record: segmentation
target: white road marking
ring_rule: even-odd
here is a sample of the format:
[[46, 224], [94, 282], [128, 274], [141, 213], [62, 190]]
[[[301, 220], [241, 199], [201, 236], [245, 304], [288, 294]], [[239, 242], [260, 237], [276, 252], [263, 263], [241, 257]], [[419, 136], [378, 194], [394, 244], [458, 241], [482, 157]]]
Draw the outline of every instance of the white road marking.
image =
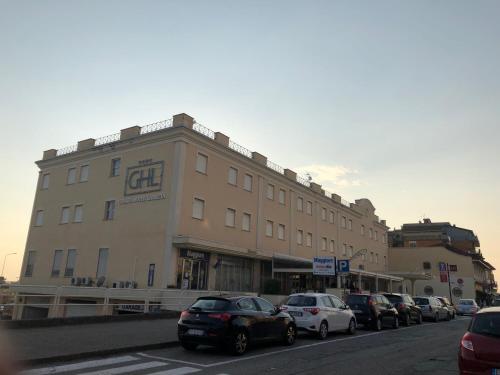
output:
[[118, 364], [126, 362], [139, 360], [137, 357], [129, 356], [121, 356], [119, 357], [109, 358], [98, 360], [93, 360], [70, 364], [29, 370], [21, 372], [21, 375], [37, 375], [54, 374], [71, 371], [81, 370], [85, 369], [111, 365]]
[[157, 362], [148, 362], [135, 364], [126, 366], [118, 367], [102, 370], [98, 370], [93, 372], [83, 373], [78, 375], [113, 375], [122, 374], [130, 372], [148, 369], [168, 365], [168, 363], [155, 361]]
[[196, 368], [190, 367], [181, 367], [175, 369], [167, 370], [154, 373], [147, 375], [183, 375], [201, 371], [201, 370]]
[[[148, 358], [185, 364], [193, 366], [197, 366], [205, 368], [209, 368], [228, 364], [235, 363], [258, 358], [299, 350], [304, 348], [308, 348], [340, 342], [359, 339], [372, 336], [390, 333], [396, 333], [396, 332], [408, 329], [413, 329], [419, 327], [432, 327], [435, 325], [431, 323], [432, 324], [419, 325], [415, 325], [407, 327], [402, 327], [395, 330], [387, 330], [360, 335], [323, 341], [319, 341], [314, 343], [292, 347], [284, 349], [258, 354], [249, 356], [245, 356], [240, 358], [207, 364], [198, 363], [196, 362], [184, 361], [175, 359], [149, 355], [144, 353], [136, 353], [137, 355]], [[457, 319], [447, 322], [452, 323], [463, 319]]]

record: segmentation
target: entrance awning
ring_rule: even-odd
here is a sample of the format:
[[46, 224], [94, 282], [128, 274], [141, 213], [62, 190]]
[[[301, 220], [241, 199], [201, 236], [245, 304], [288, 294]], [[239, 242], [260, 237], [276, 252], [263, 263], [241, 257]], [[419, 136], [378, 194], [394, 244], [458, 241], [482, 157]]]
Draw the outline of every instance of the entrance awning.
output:
[[273, 272], [292, 273], [312, 273], [313, 263], [311, 259], [297, 257], [276, 253], [274, 253], [272, 259], [273, 268]]

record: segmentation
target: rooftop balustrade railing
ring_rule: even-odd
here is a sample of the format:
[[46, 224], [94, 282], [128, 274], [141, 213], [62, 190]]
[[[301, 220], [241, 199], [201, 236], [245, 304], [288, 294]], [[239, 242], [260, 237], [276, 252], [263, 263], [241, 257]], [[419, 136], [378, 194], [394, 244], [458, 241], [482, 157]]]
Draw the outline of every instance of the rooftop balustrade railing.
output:
[[95, 141], [95, 146], [101, 146], [110, 143], [116, 142], [120, 140], [120, 133], [115, 133], [113, 134], [98, 138]]
[[215, 132], [208, 128], [204, 126], [199, 123], [195, 122], [193, 125], [193, 130], [211, 139], [215, 139]]
[[229, 142], [229, 148], [249, 158], [252, 158], [252, 152], [248, 149], [238, 144], [231, 140]]

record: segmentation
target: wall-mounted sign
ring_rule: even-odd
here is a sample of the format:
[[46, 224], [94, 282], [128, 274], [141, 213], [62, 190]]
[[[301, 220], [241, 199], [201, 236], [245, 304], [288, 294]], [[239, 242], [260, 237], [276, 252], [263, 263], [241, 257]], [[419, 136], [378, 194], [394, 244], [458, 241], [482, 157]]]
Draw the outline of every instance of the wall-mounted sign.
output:
[[125, 180], [125, 186], [124, 195], [127, 196], [150, 193], [160, 191], [162, 190], [163, 175], [164, 169], [164, 162], [160, 161], [154, 162], [150, 159], [139, 162], [137, 166], [128, 167]]
[[447, 272], [447, 268], [446, 263], [442, 262], [439, 262], [439, 268], [440, 272]]
[[165, 192], [161, 192], [159, 193], [149, 194], [137, 196], [130, 196], [123, 199], [119, 200], [120, 205], [124, 205], [133, 203], [144, 202], [166, 199], [167, 196]]
[[338, 260], [337, 265], [337, 270], [339, 274], [349, 274], [350, 268], [350, 261], [348, 260]]
[[182, 258], [186, 258], [209, 261], [210, 254], [208, 253], [186, 249], [180, 249], [180, 257]]
[[452, 272], [457, 272], [458, 270], [458, 269], [457, 265], [451, 265], [451, 264], [447, 267], [449, 267], [449, 271]]
[[335, 261], [335, 257], [314, 257], [313, 260], [313, 274], [316, 275], [331, 276], [335, 276], [336, 272]]

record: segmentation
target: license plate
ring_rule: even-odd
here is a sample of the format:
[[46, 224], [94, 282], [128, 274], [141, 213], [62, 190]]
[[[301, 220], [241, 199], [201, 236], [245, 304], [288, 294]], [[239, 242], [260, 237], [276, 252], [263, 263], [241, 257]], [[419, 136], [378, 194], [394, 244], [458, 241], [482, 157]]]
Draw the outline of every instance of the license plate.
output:
[[292, 316], [300, 317], [304, 315], [303, 314], [302, 312], [294, 311], [289, 311], [289, 314]]
[[364, 312], [361, 310], [351, 310], [355, 313], [358, 313], [359, 314]]
[[202, 330], [196, 329], [188, 329], [187, 334], [187, 335], [198, 336], [202, 336], [206, 333]]

